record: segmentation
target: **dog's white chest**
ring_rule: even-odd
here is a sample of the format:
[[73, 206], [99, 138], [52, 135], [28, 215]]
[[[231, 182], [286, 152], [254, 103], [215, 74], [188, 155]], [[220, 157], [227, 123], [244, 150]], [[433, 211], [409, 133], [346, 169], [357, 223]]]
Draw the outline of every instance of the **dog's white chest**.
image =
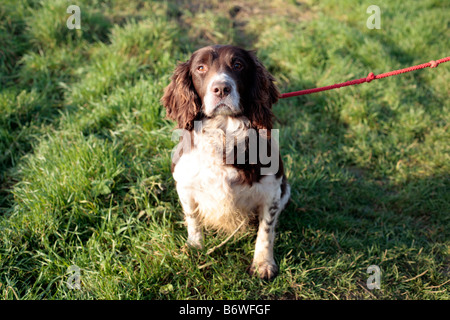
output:
[[211, 145], [209, 151], [203, 146], [198, 148], [196, 147], [188, 153], [182, 155], [177, 164], [173, 173], [173, 177], [177, 183], [177, 188], [185, 188], [190, 189], [192, 193], [211, 198], [211, 200], [218, 200], [233, 197], [232, 186], [234, 180], [235, 182], [239, 175], [237, 169], [223, 164], [223, 159], [218, 157], [213, 151]]
[[215, 198], [221, 199], [233, 196], [232, 187], [233, 183], [239, 178], [239, 173], [237, 169], [231, 165], [227, 165], [226, 155], [230, 153], [234, 152], [233, 148], [227, 146], [226, 139], [231, 140], [232, 146], [235, 140], [244, 139], [246, 130], [245, 120], [239, 120], [227, 117], [219, 117], [218, 120], [209, 120], [202, 122], [201, 127], [191, 133], [193, 134], [193, 145], [187, 150], [183, 150], [183, 154], [178, 161], [175, 167], [174, 174], [175, 181], [185, 187], [191, 187], [193, 191], [211, 195]]
[[237, 143], [246, 137], [246, 127], [244, 120], [221, 118], [206, 121], [202, 129], [194, 132], [193, 146], [184, 151], [176, 163], [173, 174], [181, 201], [190, 201], [190, 205], [196, 208], [195, 212], [205, 224], [217, 229], [226, 228], [232, 231], [251, 216], [267, 199], [273, 199], [279, 187], [281, 179], [277, 179], [274, 174], [263, 177], [257, 182], [250, 183], [242, 181], [242, 172], [234, 166], [227, 163], [228, 152], [232, 152], [233, 148], [227, 149], [225, 140], [231, 138]]

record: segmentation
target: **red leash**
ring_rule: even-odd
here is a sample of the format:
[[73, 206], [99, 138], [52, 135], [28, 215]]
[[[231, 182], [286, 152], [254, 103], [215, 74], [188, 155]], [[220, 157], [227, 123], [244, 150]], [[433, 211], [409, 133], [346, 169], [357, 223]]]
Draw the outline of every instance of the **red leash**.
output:
[[431, 61], [427, 63], [422, 64], [410, 67], [376, 75], [371, 72], [367, 77], [344, 82], [328, 86], [311, 89], [302, 90], [288, 93], [283, 93], [280, 98], [286, 98], [314, 93], [352, 85], [356, 85], [374, 80], [388, 77], [408, 72], [425, 68], [429, 67], [434, 68], [438, 66], [439, 64], [450, 61], [450, 57], [446, 57], [435, 61]]

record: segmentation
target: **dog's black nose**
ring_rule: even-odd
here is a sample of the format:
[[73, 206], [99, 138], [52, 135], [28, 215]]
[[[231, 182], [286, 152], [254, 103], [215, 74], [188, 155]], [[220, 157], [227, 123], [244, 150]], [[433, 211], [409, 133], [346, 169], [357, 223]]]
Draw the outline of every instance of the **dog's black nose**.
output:
[[223, 98], [227, 96], [231, 93], [231, 89], [232, 87], [230, 83], [226, 81], [215, 81], [212, 85], [211, 89], [214, 94], [215, 95], [220, 98]]

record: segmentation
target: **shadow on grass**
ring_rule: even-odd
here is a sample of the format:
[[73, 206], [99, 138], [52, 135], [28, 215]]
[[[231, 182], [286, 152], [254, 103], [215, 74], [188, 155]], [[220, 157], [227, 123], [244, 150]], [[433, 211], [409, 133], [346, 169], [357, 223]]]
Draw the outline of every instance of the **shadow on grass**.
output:
[[[343, 147], [351, 147], [354, 142], [348, 139], [348, 125], [342, 121], [339, 108], [326, 106], [329, 95], [319, 95], [290, 98], [276, 107], [282, 118], [279, 122], [281, 131], [288, 130], [286, 139], [282, 153], [287, 162], [292, 190], [291, 202], [280, 218], [276, 251], [279, 260], [287, 260], [292, 265], [285, 267], [291, 270], [298, 268], [295, 276], [300, 283], [310, 278], [300, 276], [301, 268], [312, 269], [317, 268], [326, 270], [313, 281], [323, 282], [323, 287], [336, 287], [337, 278], [353, 271], [363, 284], [367, 278], [366, 270], [371, 264], [379, 265], [385, 272], [384, 281], [391, 286], [382, 293], [377, 293], [376, 297], [380, 296], [404, 299], [403, 293], [408, 291], [411, 297], [422, 289], [398, 286], [398, 277], [404, 280], [415, 276], [426, 268], [434, 270], [421, 280], [440, 285], [448, 274], [445, 267], [449, 260], [445, 256], [445, 245], [449, 238], [450, 222], [449, 216], [450, 190], [449, 175], [426, 175], [422, 178], [412, 176], [408, 181], [396, 182], [389, 176], [380, 175], [376, 168], [363, 168], [353, 163], [343, 151]], [[443, 101], [426, 89], [427, 95], [418, 102], [425, 105], [431, 101], [443, 105]], [[311, 84], [302, 82], [289, 85], [298, 89], [311, 88]], [[383, 121], [382, 116], [390, 118], [396, 114], [386, 106], [381, 106], [387, 110], [378, 120]], [[308, 130], [294, 132], [288, 126], [304, 127]], [[341, 297], [356, 298], [342, 291]], [[417, 84], [421, 88], [427, 89], [426, 84]]]

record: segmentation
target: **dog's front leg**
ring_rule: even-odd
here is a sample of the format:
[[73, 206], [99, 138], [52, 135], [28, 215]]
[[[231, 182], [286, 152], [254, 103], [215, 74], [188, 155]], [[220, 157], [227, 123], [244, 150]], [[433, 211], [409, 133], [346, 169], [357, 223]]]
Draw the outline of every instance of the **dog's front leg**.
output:
[[280, 205], [278, 200], [274, 200], [269, 204], [265, 204], [261, 209], [259, 216], [259, 227], [256, 241], [255, 250], [253, 261], [249, 271], [252, 274], [257, 273], [261, 279], [269, 280], [275, 277], [278, 273], [278, 269], [273, 256], [273, 250], [275, 235], [275, 227], [279, 214], [281, 211]]
[[185, 210], [185, 219], [187, 226], [188, 235], [187, 244], [192, 247], [199, 249], [203, 249], [203, 235], [202, 228], [198, 221], [197, 217], [192, 213], [187, 213]]
[[184, 190], [177, 188], [178, 193], [183, 210], [185, 216], [185, 220], [187, 227], [188, 235], [187, 244], [192, 247], [200, 249], [204, 248], [203, 247], [203, 233], [202, 228], [195, 213], [197, 205], [189, 190]]

